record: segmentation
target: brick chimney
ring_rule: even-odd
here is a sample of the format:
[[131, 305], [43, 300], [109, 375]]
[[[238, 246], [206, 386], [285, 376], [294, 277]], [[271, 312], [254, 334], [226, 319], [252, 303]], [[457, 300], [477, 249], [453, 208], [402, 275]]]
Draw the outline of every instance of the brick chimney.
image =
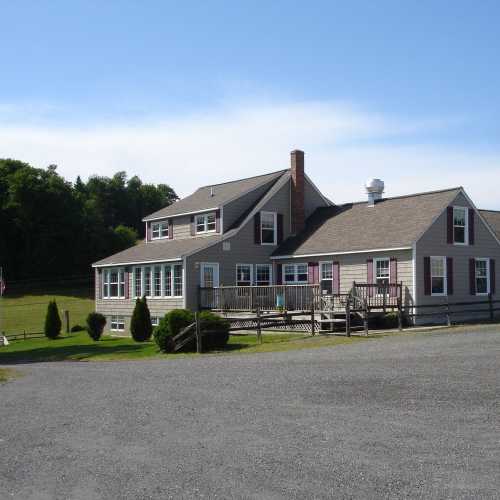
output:
[[304, 229], [305, 225], [304, 194], [304, 152], [300, 150], [293, 150], [291, 153], [291, 210], [292, 234], [298, 234]]

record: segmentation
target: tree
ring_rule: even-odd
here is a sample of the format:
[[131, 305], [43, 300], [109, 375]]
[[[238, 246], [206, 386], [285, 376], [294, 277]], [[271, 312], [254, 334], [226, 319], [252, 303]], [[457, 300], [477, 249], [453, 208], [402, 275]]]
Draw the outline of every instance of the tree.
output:
[[62, 325], [58, 310], [57, 305], [55, 300], [49, 302], [46, 315], [44, 329], [44, 333], [46, 337], [50, 339], [54, 339], [58, 337], [60, 333]]
[[152, 334], [152, 327], [149, 309], [147, 303], [145, 296], [144, 298], [137, 298], [131, 320], [131, 324], [130, 328], [133, 339], [138, 342], [146, 341], [150, 339]]
[[89, 335], [94, 341], [98, 341], [102, 335], [104, 327], [106, 323], [106, 318], [102, 314], [95, 312], [91, 312], [87, 317], [86, 324], [87, 322], [87, 331]]

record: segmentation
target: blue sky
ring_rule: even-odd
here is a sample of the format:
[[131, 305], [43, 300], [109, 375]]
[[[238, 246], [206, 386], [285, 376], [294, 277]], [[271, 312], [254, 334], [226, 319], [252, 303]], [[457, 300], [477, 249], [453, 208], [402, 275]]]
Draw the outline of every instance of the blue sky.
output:
[[362, 184], [367, 176], [384, 177], [389, 195], [463, 184], [479, 205], [500, 209], [500, 200], [488, 187], [500, 179], [500, 66], [497, 59], [500, 52], [500, 2], [421, 1], [365, 2], [60, 2], [44, 2], [3, 2], [0, 54], [4, 71], [0, 81], [0, 155], [17, 157], [41, 167], [55, 162], [64, 176], [108, 174], [120, 169], [156, 182], [166, 181], [184, 195], [201, 184], [287, 167], [289, 150], [298, 147], [306, 150], [308, 172], [334, 201], [363, 198]]

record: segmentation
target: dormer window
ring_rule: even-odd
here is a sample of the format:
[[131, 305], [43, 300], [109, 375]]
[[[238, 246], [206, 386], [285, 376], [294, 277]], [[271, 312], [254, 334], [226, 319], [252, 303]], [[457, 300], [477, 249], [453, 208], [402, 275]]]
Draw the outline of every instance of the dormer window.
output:
[[196, 216], [196, 233], [199, 234], [199, 233], [214, 232], [216, 231], [216, 217], [215, 213], [209, 213]]
[[277, 245], [277, 218], [276, 213], [272, 212], [261, 212], [261, 244], [266, 245]]
[[168, 238], [169, 236], [169, 226], [168, 221], [163, 222], [152, 223], [151, 226], [151, 239], [157, 239]]
[[468, 245], [468, 208], [462, 207], [453, 207], [453, 240], [455, 244], [462, 245]]

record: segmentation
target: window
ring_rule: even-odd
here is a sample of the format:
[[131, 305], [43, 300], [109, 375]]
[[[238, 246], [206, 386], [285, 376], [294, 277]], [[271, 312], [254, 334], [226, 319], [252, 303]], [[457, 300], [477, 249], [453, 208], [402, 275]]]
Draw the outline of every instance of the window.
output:
[[332, 280], [333, 278], [333, 266], [332, 262], [322, 262], [321, 265], [321, 280]]
[[265, 264], [256, 264], [256, 286], [267, 286], [271, 285], [271, 265]]
[[476, 292], [477, 295], [487, 295], [490, 291], [489, 274], [489, 259], [482, 258], [480, 259], [475, 259], [475, 270]]
[[125, 327], [125, 321], [123, 316], [120, 316], [115, 315], [111, 316], [111, 325], [110, 327], [111, 331], [124, 331]]
[[236, 286], [252, 286], [252, 265], [248, 264], [237, 264], [236, 269]]
[[174, 265], [173, 280], [173, 286], [174, 296], [178, 297], [182, 297], [183, 293], [183, 282], [182, 269], [182, 265]]
[[374, 259], [374, 266], [375, 282], [377, 286], [380, 293], [384, 293], [388, 288], [390, 276], [390, 258], [381, 258], [379, 259]]
[[196, 216], [196, 233], [212, 232], [216, 232], [216, 218], [215, 213], [210, 213], [206, 214], [201, 214]]
[[431, 295], [447, 295], [447, 286], [446, 263], [446, 258], [440, 256], [438, 257], [431, 257], [431, 266], [430, 264], [431, 272]]
[[144, 295], [147, 297], [151, 297], [151, 268], [149, 267], [145, 267], [144, 270]]
[[137, 266], [134, 270], [134, 296], [139, 298], [142, 297], [142, 268]]
[[160, 318], [157, 316], [151, 316], [151, 325], [154, 326], [158, 326], [159, 324]]
[[468, 209], [463, 207], [453, 207], [453, 228], [454, 244], [468, 244]]
[[308, 263], [302, 264], [286, 264], [284, 267], [284, 279], [285, 283], [298, 284], [303, 284], [308, 282]]
[[155, 266], [154, 269], [154, 273], [153, 277], [154, 283], [154, 296], [157, 297], [161, 297], [162, 295], [162, 270], [161, 266]]
[[151, 223], [151, 239], [157, 239], [168, 238], [169, 234], [169, 225], [168, 221], [165, 221], [161, 222]]
[[114, 269], [110, 269], [104, 270], [103, 277], [103, 298], [125, 298], [125, 274], [123, 269]]
[[172, 294], [172, 268], [170, 265], [166, 265], [164, 269], [164, 292], [165, 296], [171, 296]]
[[261, 243], [265, 245], [277, 245], [276, 226], [276, 213], [270, 212], [261, 212]]

